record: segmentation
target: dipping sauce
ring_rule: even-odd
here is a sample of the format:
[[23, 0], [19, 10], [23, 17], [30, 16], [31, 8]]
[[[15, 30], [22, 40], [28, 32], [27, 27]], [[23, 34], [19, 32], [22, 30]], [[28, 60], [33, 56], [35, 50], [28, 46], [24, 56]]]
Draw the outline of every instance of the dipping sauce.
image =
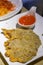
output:
[[25, 25], [30, 25], [34, 23], [35, 23], [35, 17], [31, 15], [27, 15], [23, 16], [19, 19], [19, 23]]

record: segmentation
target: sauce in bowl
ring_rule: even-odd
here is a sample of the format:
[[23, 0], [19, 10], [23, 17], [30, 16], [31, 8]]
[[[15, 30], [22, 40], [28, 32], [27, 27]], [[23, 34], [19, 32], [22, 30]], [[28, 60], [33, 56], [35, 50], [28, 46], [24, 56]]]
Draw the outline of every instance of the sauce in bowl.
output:
[[25, 15], [20, 18], [19, 19], [19, 25], [26, 27], [28, 27], [34, 24], [36, 20], [35, 17], [36, 16], [30, 15]]
[[35, 17], [31, 15], [27, 16], [29, 15], [24, 15], [26, 16], [22, 16], [19, 20], [20, 23], [24, 25], [30, 25], [34, 23], [35, 21]]

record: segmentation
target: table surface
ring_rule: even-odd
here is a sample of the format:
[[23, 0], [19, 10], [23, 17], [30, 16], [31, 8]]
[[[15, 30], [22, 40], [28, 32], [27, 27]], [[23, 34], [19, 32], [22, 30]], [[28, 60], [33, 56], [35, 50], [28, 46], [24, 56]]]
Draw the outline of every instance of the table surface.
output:
[[[43, 58], [41, 58], [37, 60], [36, 61], [29, 64], [27, 65], [43, 65]], [[39, 17], [38, 18], [43, 20], [43, 17], [41, 16], [37, 13], [35, 14]], [[27, 11], [27, 9], [23, 7], [22, 10], [23, 11], [20, 13], [25, 12]]]

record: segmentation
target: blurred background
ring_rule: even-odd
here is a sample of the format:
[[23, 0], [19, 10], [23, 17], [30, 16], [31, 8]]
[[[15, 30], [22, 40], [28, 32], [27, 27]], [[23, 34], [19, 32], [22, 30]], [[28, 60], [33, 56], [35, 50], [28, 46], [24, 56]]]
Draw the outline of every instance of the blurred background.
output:
[[37, 13], [39, 13], [42, 17], [43, 15], [43, 0], [22, 0], [23, 2], [23, 6], [29, 10], [32, 6], [36, 6], [37, 8]]

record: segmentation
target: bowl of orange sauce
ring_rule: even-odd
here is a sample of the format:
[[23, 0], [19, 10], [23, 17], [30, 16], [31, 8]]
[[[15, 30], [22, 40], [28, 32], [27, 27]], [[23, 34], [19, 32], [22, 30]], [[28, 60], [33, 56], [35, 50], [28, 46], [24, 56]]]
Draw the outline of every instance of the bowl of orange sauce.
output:
[[31, 15], [25, 15], [21, 17], [20, 16], [18, 23], [21, 27], [29, 28], [33, 28], [35, 24], [36, 20], [35, 16]]

